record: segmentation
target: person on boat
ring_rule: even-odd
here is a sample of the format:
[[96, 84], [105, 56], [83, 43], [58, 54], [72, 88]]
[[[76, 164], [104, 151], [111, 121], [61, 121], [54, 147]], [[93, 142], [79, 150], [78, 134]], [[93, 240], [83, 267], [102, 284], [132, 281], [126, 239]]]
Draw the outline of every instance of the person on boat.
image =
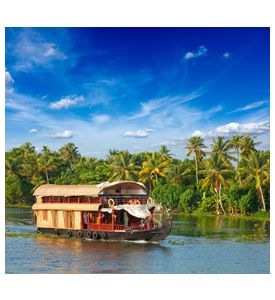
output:
[[100, 224], [104, 221], [105, 215], [103, 213], [99, 213], [99, 214], [96, 220], [96, 224]]

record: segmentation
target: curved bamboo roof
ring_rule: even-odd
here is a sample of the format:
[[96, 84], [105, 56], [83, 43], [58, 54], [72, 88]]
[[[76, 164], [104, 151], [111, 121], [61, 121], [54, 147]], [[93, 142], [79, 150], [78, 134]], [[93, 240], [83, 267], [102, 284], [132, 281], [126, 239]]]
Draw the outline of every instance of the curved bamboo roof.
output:
[[33, 210], [52, 210], [71, 211], [99, 211], [101, 204], [88, 204], [64, 203], [40, 203], [42, 204], [35, 203], [32, 207]]
[[103, 190], [108, 189], [112, 187], [118, 186], [123, 187], [129, 187], [134, 185], [135, 187], [140, 189], [147, 190], [145, 186], [141, 183], [132, 181], [117, 181], [112, 183], [106, 182], [100, 184], [94, 185], [63, 185], [49, 184], [45, 184], [40, 186], [34, 191], [33, 195], [42, 197], [45, 196], [62, 196], [66, 197], [71, 196], [88, 196], [97, 197]]

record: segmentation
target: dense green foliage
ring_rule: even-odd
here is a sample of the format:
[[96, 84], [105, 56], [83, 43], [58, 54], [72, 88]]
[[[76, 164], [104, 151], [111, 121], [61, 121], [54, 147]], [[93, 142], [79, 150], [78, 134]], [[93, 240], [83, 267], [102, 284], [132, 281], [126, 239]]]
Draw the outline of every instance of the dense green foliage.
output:
[[230, 140], [223, 137], [214, 138], [208, 149], [203, 138], [199, 137], [192, 137], [186, 142], [187, 158], [183, 160], [174, 159], [165, 145], [157, 152], [145, 152], [132, 154], [127, 151], [110, 150], [105, 160], [92, 157], [81, 156], [76, 146], [72, 143], [66, 144], [57, 151], [53, 151], [49, 147], [45, 146], [38, 152], [32, 144], [26, 143], [19, 147], [6, 152], [6, 205], [21, 205], [32, 204], [33, 200], [32, 194], [35, 188], [42, 184], [48, 183], [63, 184], [95, 184], [106, 181], [127, 180], [133, 180], [143, 182], [148, 188], [152, 198], [164, 208], [189, 213], [209, 212], [219, 214], [253, 214], [260, 211], [268, 211], [270, 206], [269, 202], [270, 188], [270, 152], [255, 149], [258, 144], [247, 134], [246, 136], [233, 136]]

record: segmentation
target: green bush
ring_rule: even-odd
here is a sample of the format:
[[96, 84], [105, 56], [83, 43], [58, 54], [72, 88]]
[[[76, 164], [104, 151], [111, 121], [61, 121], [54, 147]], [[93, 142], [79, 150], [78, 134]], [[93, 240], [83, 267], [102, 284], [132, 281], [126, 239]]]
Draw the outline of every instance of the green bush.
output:
[[194, 211], [196, 207], [196, 205], [198, 198], [198, 194], [192, 189], [190, 188], [180, 195], [180, 201], [179, 199], [178, 209], [181, 211], [186, 213], [190, 213]]
[[257, 193], [255, 189], [253, 188], [251, 188], [246, 195], [242, 196], [240, 200], [240, 210], [242, 214], [249, 214], [253, 212], [255, 212], [259, 209], [259, 205]]
[[24, 202], [24, 192], [21, 180], [20, 179], [20, 178], [14, 175], [15, 176], [6, 176], [5, 181], [5, 202], [8, 204], [14, 204], [19, 203], [23, 204]]
[[200, 205], [199, 210], [203, 212], [214, 212], [215, 210], [216, 205], [217, 201], [217, 197], [216, 195], [206, 196], [206, 194], [204, 191], [202, 198], [201, 204]]
[[152, 194], [153, 198], [164, 207], [170, 209], [174, 209], [178, 207], [179, 200], [181, 195], [183, 191], [183, 187], [181, 186], [174, 185], [170, 184], [166, 184], [162, 185], [158, 185], [155, 189]]
[[240, 212], [240, 200], [243, 195], [243, 189], [241, 189], [237, 183], [233, 184], [232, 184], [229, 189], [225, 191], [226, 199], [225, 205], [225, 210], [230, 213], [236, 213]]

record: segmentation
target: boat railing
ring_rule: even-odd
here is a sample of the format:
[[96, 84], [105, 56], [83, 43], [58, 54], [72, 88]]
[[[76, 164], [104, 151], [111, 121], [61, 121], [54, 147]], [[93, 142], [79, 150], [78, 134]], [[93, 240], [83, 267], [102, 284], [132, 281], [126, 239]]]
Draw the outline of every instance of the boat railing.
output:
[[108, 201], [109, 199], [113, 199], [115, 201], [115, 205], [118, 205], [129, 204], [129, 201], [134, 202], [132, 201], [137, 200], [141, 203], [139, 204], [146, 204], [147, 202], [147, 198], [143, 196], [138, 195], [124, 196], [119, 196], [111, 195], [107, 197], [102, 201], [103, 206], [108, 206]]

